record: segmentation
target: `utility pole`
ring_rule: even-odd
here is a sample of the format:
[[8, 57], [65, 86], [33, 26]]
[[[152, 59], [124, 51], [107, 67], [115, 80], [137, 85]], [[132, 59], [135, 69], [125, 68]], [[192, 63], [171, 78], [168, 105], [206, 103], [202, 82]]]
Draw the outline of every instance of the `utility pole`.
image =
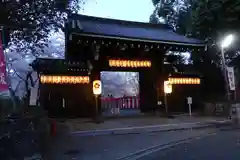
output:
[[228, 76], [226, 62], [225, 63], [224, 48], [230, 47], [229, 46], [233, 43], [234, 39], [234, 36], [231, 34], [228, 35], [222, 40], [221, 45], [221, 51], [222, 65], [222, 69], [224, 73], [225, 86], [227, 94], [227, 100], [230, 101], [230, 96], [229, 92], [230, 94], [229, 87]]
[[230, 97], [229, 86], [228, 81], [227, 70], [226, 61], [225, 63], [224, 49], [225, 48], [221, 47], [221, 51], [222, 65], [222, 69], [224, 74], [225, 86], [225, 88], [227, 93], [226, 97], [227, 95], [227, 100], [230, 101]]

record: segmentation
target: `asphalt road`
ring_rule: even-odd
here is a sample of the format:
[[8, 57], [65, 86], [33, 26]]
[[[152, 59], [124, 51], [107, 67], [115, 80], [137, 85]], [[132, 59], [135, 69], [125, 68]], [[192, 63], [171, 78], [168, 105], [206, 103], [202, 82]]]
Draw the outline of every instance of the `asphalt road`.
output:
[[68, 160], [72, 159], [83, 160], [112, 160], [123, 157], [136, 152], [140, 150], [148, 148], [157, 145], [165, 144], [170, 142], [174, 142], [179, 140], [206, 134], [214, 131], [211, 129], [202, 129], [198, 130], [175, 131], [165, 132], [145, 133], [139, 134], [119, 135], [97, 136], [91, 136], [85, 137], [74, 135], [64, 136], [57, 140], [44, 159], [51, 160]]
[[210, 160], [214, 159], [221, 160], [239, 160], [240, 158], [240, 130], [222, 130], [213, 135], [197, 139], [194, 140], [187, 143], [182, 144], [166, 149], [156, 152], [141, 158], [138, 160], [174, 160], [172, 159], [181, 160]]

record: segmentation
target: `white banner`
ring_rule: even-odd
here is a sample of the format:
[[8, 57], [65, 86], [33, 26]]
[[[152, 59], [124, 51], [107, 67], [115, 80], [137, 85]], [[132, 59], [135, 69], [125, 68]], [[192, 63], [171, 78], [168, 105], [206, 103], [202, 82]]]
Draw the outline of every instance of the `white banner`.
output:
[[234, 71], [234, 67], [227, 67], [227, 73], [228, 77], [229, 85], [230, 90], [235, 90], [235, 80]]

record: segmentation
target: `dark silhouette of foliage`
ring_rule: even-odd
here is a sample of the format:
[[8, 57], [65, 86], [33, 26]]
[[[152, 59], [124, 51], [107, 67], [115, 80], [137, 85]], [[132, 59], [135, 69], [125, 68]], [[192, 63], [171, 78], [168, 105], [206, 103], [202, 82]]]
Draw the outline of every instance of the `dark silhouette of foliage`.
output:
[[[84, 0], [2, 0], [0, 3], [0, 26], [4, 27], [5, 31], [7, 31], [11, 37], [11, 43], [14, 43], [18, 49], [23, 49], [27, 48], [33, 51], [33, 53], [39, 52], [43, 51], [41, 49], [45, 46], [48, 39], [49, 34], [53, 31], [58, 31], [64, 29], [64, 21], [66, 20], [67, 16], [70, 12], [76, 12]], [[40, 50], [34, 50], [37, 46]], [[7, 41], [6, 36], [4, 41]]]
[[[193, 69], [199, 71], [203, 77], [204, 83], [202, 90], [202, 94], [205, 95], [205, 99], [209, 99], [213, 95], [224, 95], [224, 81], [222, 72], [221, 67], [220, 44], [219, 43], [222, 38], [229, 33], [233, 33], [237, 36], [239, 32], [239, 22], [240, 0], [223, 0], [219, 1], [201, 0], [176, 0], [164, 1], [156, 0], [152, 2], [156, 7], [153, 13], [150, 18], [150, 22], [157, 23], [162, 23], [159, 21], [159, 17], [165, 19], [165, 22], [171, 26], [177, 33], [192, 37], [199, 38], [207, 42], [207, 51], [202, 51], [201, 53], [197, 53], [191, 52], [191, 58], [192, 64]], [[225, 51], [226, 58], [227, 62], [231, 62], [232, 59], [236, 57], [236, 50], [238, 50], [238, 41], [236, 40], [234, 45], [233, 45]], [[171, 61], [176, 62], [176, 59]], [[185, 2], [180, 4], [179, 2]]]

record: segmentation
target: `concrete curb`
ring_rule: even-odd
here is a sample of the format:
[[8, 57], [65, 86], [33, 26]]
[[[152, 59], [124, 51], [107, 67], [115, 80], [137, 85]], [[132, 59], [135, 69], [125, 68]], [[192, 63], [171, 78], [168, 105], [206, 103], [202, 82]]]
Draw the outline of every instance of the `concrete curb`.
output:
[[157, 145], [144, 149], [138, 151], [130, 154], [126, 156], [118, 158], [116, 159], [119, 160], [135, 160], [146, 157], [147, 156], [151, 154], [162, 150], [167, 149], [171, 147], [175, 147], [174, 146], [183, 144], [188, 143], [195, 139], [204, 138], [204, 137], [214, 135], [214, 132], [210, 132], [212, 133], [203, 134], [198, 136], [191, 137], [176, 141], [174, 141], [164, 144]]
[[226, 120], [224, 121], [216, 121], [200, 122], [188, 123], [176, 124], [158, 125], [146, 126], [136, 127], [118, 128], [101, 130], [97, 130], [81, 131], [72, 132], [69, 134], [80, 136], [91, 136], [116, 135], [135, 134], [145, 133], [154, 132], [165, 132], [170, 131], [187, 130], [196, 129], [209, 128], [216, 127], [220, 125], [229, 125], [230, 120]]

